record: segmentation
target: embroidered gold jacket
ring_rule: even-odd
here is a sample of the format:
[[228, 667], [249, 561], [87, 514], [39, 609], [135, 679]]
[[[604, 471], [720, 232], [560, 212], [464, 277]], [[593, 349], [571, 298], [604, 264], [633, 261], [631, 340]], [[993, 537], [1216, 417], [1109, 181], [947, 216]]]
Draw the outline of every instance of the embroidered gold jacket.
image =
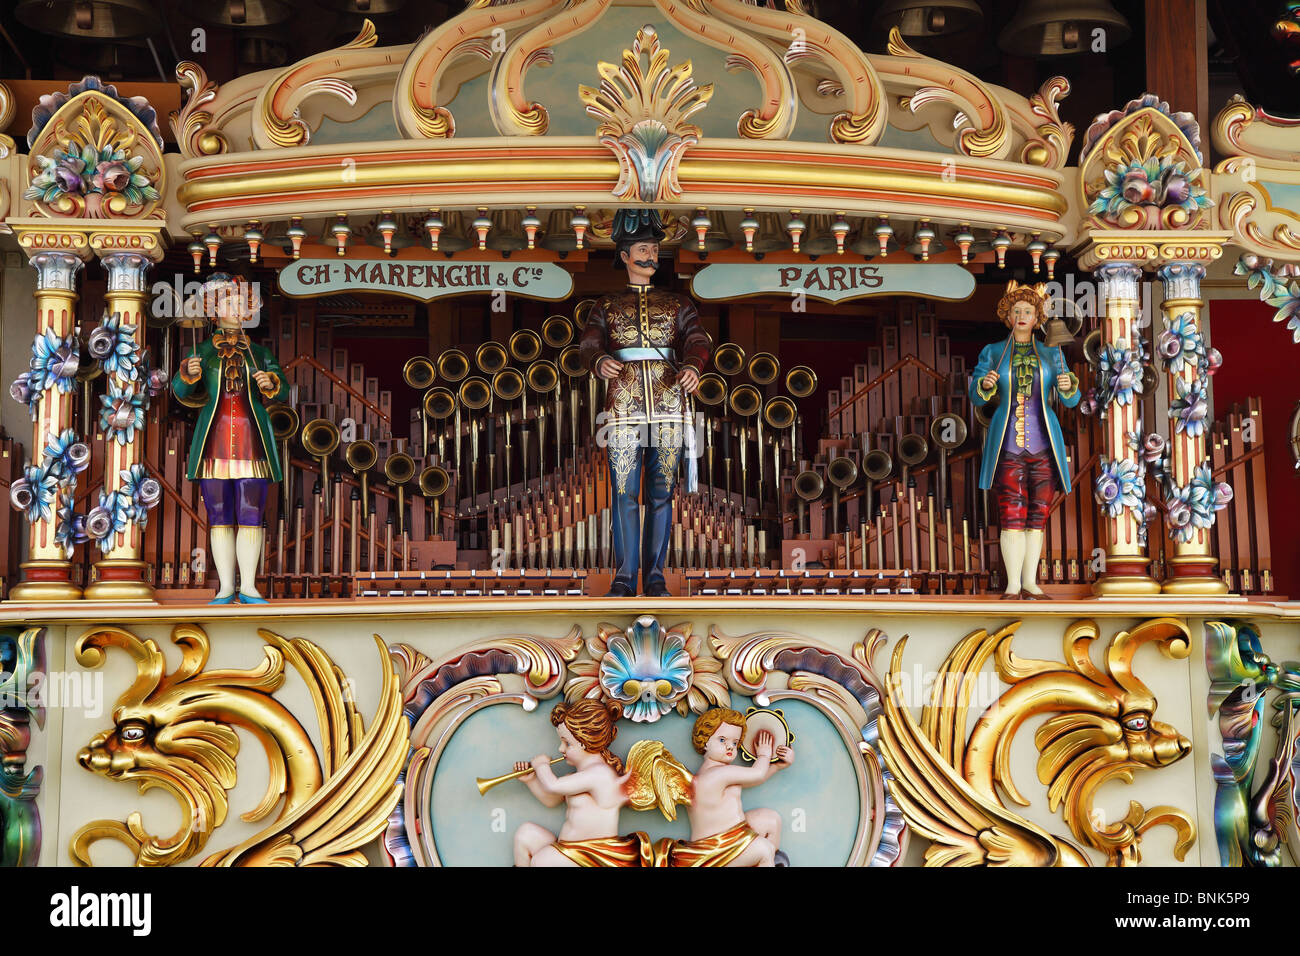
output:
[[616, 357], [623, 350], [647, 350], [665, 357], [625, 360], [620, 375], [609, 382], [605, 408], [611, 423], [634, 424], [680, 423], [685, 412], [681, 391], [675, 384], [680, 367], [690, 365], [701, 373], [711, 352], [712, 341], [700, 323], [696, 308], [685, 296], [649, 286], [628, 285], [625, 290], [601, 297], [591, 309], [580, 339], [581, 354], [587, 367], [592, 370], [603, 356]]

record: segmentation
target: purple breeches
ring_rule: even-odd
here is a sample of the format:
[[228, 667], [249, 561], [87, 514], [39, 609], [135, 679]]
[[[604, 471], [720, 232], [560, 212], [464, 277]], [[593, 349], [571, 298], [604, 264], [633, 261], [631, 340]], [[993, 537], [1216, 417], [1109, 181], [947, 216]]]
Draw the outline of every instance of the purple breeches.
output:
[[219, 479], [215, 478], [200, 479], [200, 488], [210, 527], [261, 527], [270, 479], [261, 478]]

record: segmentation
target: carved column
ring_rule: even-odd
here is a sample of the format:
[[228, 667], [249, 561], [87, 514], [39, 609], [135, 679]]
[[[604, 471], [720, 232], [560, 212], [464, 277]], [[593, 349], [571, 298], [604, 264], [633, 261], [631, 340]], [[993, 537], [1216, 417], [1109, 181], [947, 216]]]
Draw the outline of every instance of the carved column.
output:
[[[1165, 265], [1157, 271], [1165, 287], [1162, 305], [1164, 341], [1172, 348], [1176, 339], [1184, 346], [1180, 354], [1171, 361], [1167, 359], [1167, 392], [1170, 406], [1168, 470], [1173, 483], [1181, 489], [1187, 489], [1198, 466], [1208, 465], [1205, 431], [1209, 426], [1208, 414], [1200, 418], [1188, 414], [1185, 406], [1203, 399], [1208, 377], [1201, 327], [1204, 303], [1200, 296], [1200, 284], [1206, 268], [1198, 262], [1176, 261]], [[1212, 556], [1211, 537], [1215, 515], [1211, 499], [1208, 512], [1201, 520], [1208, 520], [1209, 526], [1196, 527], [1191, 524], [1173, 538], [1173, 554], [1162, 591], [1174, 594], [1220, 594], [1228, 592], [1227, 584], [1216, 575], [1217, 560]]]
[[[1116, 514], [1103, 510], [1103, 523], [1107, 545], [1104, 571], [1093, 585], [1098, 595], [1158, 594], [1161, 586], [1150, 576], [1143, 513], [1145, 494], [1144, 468], [1137, 450], [1130, 447], [1128, 434], [1138, 431], [1140, 394], [1135, 391], [1126, 402], [1114, 396], [1104, 410], [1102, 480], [1107, 481], [1107, 473], [1128, 492], [1131, 506], [1121, 507]], [[1098, 299], [1103, 303], [1102, 325], [1102, 348], [1119, 351], [1138, 349], [1141, 280], [1144, 273], [1141, 266], [1129, 261], [1108, 261], [1098, 266], [1094, 273], [1099, 285]]]
[[[147, 303], [146, 276], [152, 260], [146, 255], [135, 251], [107, 251], [101, 258], [107, 277], [105, 312], [117, 322], [118, 342], [131, 342], [137, 350], [135, 361], [124, 362], [106, 376], [105, 390], [107, 395], [133, 397], [137, 401], [147, 394], [147, 364], [143, 355]], [[145, 579], [146, 564], [141, 559], [142, 534], [140, 519], [130, 519], [112, 536], [110, 549], [95, 564], [96, 580], [85, 589], [85, 598], [99, 600], [153, 600], [155, 590]], [[144, 429], [133, 428], [130, 436], [112, 429], [106, 430], [103, 490], [107, 496], [118, 493], [131, 482], [131, 469], [143, 462]], [[92, 240], [92, 245], [102, 249], [102, 242]]]
[[[77, 296], [76, 281], [85, 249], [85, 236], [28, 237], [20, 234], [20, 243], [30, 250], [30, 260], [37, 273], [35, 333], [41, 335], [51, 332], [60, 342], [75, 333]], [[71, 580], [71, 564], [55, 537], [59, 508], [67, 491], [55, 487], [48, 516], [29, 523], [27, 560], [21, 565], [23, 582], [11, 589], [10, 598], [22, 601], [62, 601], [79, 599], [82, 592]], [[62, 392], [56, 386], [38, 392], [28, 458], [35, 465], [41, 464], [44, 449], [51, 435], [58, 436], [71, 427], [77, 390]], [[42, 248], [31, 240], [45, 238], [59, 240], [60, 249]]]

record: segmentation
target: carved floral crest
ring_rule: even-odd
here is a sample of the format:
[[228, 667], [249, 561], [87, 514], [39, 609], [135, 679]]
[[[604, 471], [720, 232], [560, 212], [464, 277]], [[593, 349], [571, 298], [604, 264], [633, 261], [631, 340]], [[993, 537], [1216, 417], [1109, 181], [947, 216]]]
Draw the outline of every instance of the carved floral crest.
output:
[[1097, 225], [1128, 229], [1174, 229], [1195, 228], [1202, 224], [1205, 209], [1214, 204], [1206, 192], [1197, 124], [1185, 113], [1170, 114], [1168, 105], [1149, 94], [1132, 102], [1123, 110], [1099, 116], [1088, 130], [1081, 152], [1080, 180], [1089, 215]]
[[599, 140], [615, 154], [620, 164], [620, 178], [613, 191], [619, 201], [668, 202], [677, 200], [681, 194], [677, 171], [686, 148], [697, 143], [702, 130], [686, 120], [707, 105], [713, 94], [713, 84], [697, 87], [693, 80], [690, 60], [669, 68], [669, 50], [660, 47], [658, 35], [650, 24], [640, 28], [631, 49], [624, 49], [621, 65], [599, 62], [600, 87], [579, 86], [579, 94], [589, 113], [603, 121], [598, 128]]
[[23, 197], [34, 202], [36, 214], [53, 217], [130, 219], [161, 218], [161, 188], [163, 184], [162, 141], [152, 109], [140, 98], [120, 99], [112, 87], [104, 87], [90, 76], [64, 94], [47, 95], [33, 111], [34, 126], [28, 135], [31, 151], [28, 186]]

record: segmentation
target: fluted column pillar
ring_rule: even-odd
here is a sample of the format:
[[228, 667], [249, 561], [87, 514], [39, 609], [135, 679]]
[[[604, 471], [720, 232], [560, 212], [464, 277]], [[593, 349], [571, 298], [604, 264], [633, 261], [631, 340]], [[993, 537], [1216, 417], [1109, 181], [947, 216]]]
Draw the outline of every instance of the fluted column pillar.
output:
[[147, 293], [146, 276], [152, 260], [139, 252], [110, 251], [101, 260], [107, 274], [105, 313], [110, 333], [103, 338], [113, 341], [115, 352], [105, 378], [106, 397], [99, 423], [106, 436], [103, 483], [104, 500], [111, 501], [115, 495], [124, 521], [103, 540], [109, 545], [95, 565], [95, 581], [86, 588], [84, 597], [97, 600], [153, 600], [155, 590], [145, 579], [146, 564], [141, 560], [142, 530], [147, 514], [146, 496], [142, 499], [144, 440], [144, 419], [148, 401], [148, 363], [144, 350]]
[[1206, 270], [1199, 262], [1175, 261], [1162, 266], [1157, 273], [1165, 286], [1161, 308], [1163, 324], [1159, 350], [1165, 361], [1169, 407], [1168, 475], [1179, 495], [1182, 526], [1171, 527], [1174, 552], [1162, 590], [1172, 594], [1224, 594], [1229, 588], [1216, 573], [1217, 562], [1212, 553], [1215, 490], [1206, 453], [1206, 431], [1209, 427], [1207, 390], [1209, 361], [1202, 333], [1203, 301], [1200, 297], [1200, 284]]
[[[1131, 448], [1128, 435], [1138, 431], [1140, 393], [1128, 381], [1129, 391], [1122, 386], [1115, 390], [1104, 409], [1101, 475], [1096, 495], [1101, 504], [1106, 543], [1105, 568], [1093, 585], [1098, 595], [1147, 595], [1160, 593], [1160, 584], [1150, 576], [1145, 527], [1145, 470], [1137, 449]], [[1140, 294], [1143, 271], [1140, 265], [1127, 261], [1106, 261], [1094, 270], [1104, 311], [1102, 315], [1102, 349], [1114, 357], [1134, 361], [1140, 353], [1139, 335]], [[1133, 378], [1131, 366], [1124, 379]]]
[[[33, 377], [37, 374], [35, 366], [41, 364], [48, 368], [49, 350], [59, 350], [70, 338], [75, 343], [76, 307], [78, 296], [76, 282], [85, 249], [84, 235], [79, 242], [71, 236], [61, 249], [35, 248], [24, 242], [30, 253], [30, 262], [37, 272], [36, 305], [36, 337], [45, 339], [43, 344], [33, 344]], [[10, 599], [22, 601], [62, 601], [79, 599], [83, 591], [71, 581], [71, 564], [62, 545], [56, 541], [59, 508], [74, 491], [61, 485], [49, 489], [34, 489], [38, 495], [51, 495], [40, 515], [29, 521], [27, 560], [21, 564], [23, 581], [11, 589]], [[34, 419], [28, 457], [33, 466], [42, 467], [45, 448], [51, 436], [61, 436], [72, 424], [76, 389], [63, 390], [51, 372], [43, 372], [47, 386], [34, 391]], [[71, 370], [75, 375], [75, 345]]]

